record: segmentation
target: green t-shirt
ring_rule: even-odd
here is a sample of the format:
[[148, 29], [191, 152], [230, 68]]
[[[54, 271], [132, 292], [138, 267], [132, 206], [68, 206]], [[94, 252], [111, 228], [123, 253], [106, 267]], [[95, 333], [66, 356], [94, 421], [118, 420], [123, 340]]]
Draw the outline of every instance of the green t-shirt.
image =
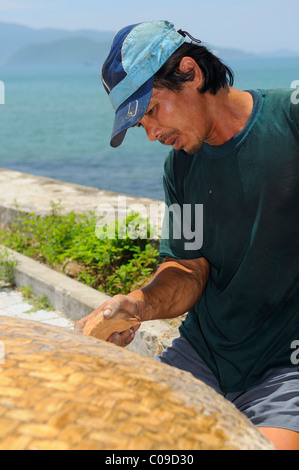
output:
[[[223, 145], [214, 147], [204, 144], [200, 151], [191, 156], [182, 151], [171, 151], [165, 163], [164, 185], [166, 206], [191, 207], [190, 231], [196, 233], [202, 230], [203, 241], [186, 250], [186, 242], [190, 242], [190, 234], [185, 231], [186, 221], [182, 221], [178, 212], [176, 218], [182, 228], [179, 237], [176, 229], [172, 231], [175, 218], [170, 217], [169, 236], [161, 239], [160, 255], [183, 259], [207, 258], [211, 266], [210, 277], [202, 298], [190, 311], [180, 329], [182, 335], [190, 342], [217, 377], [223, 392], [234, 392], [247, 389], [255, 384], [269, 370], [281, 367], [291, 367], [292, 342], [299, 339], [299, 104], [292, 104], [293, 89], [250, 91], [254, 99], [254, 108], [246, 125], [242, 131]], [[200, 206], [203, 210], [202, 225], [198, 215]]]

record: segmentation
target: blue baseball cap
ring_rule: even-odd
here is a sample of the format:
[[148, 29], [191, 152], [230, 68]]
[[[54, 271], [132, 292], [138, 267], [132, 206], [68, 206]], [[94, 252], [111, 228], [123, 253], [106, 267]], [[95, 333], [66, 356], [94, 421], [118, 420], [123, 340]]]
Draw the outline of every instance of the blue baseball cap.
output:
[[153, 87], [154, 75], [162, 66], [178, 47], [185, 42], [183, 35], [176, 31], [172, 23], [165, 21], [151, 21], [128, 26], [120, 30], [113, 38], [110, 52], [101, 69], [101, 80], [115, 110], [115, 120], [110, 143], [111, 147], [117, 147], [122, 143], [128, 128], [132, 127], [140, 121], [147, 110], [151, 97]]

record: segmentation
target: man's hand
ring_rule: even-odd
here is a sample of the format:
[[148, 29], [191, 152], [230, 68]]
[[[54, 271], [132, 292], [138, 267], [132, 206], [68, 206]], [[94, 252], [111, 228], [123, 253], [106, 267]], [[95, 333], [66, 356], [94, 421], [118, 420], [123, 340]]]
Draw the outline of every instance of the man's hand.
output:
[[[75, 323], [75, 330], [83, 332], [88, 322], [92, 325], [93, 332], [97, 330], [97, 323], [101, 327], [104, 317], [106, 326], [111, 332], [115, 324], [115, 331], [108, 337], [107, 341], [111, 342], [119, 346], [125, 347], [131, 343], [135, 336], [135, 332], [140, 328], [140, 323], [135, 324], [124, 331], [118, 331], [118, 325], [121, 324], [123, 329], [125, 323], [124, 318], [135, 318], [140, 321], [140, 313], [138, 310], [138, 302], [132, 297], [124, 295], [117, 295], [102, 305], [96, 310], [84, 318]], [[111, 327], [107, 322], [111, 323]]]

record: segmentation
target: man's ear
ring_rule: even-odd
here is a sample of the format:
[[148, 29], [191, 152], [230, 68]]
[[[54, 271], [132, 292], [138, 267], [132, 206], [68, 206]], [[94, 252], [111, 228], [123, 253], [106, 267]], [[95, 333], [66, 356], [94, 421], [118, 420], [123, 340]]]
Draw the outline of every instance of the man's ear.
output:
[[188, 72], [194, 69], [196, 62], [191, 58], [192, 57], [186, 56], [182, 58], [179, 65], [179, 70], [184, 73]]
[[197, 87], [202, 85], [204, 81], [204, 77], [202, 72], [200, 68], [194, 59], [188, 56], [186, 56], [181, 59], [179, 66], [179, 70], [183, 73], [190, 73], [190, 77], [192, 81], [196, 81], [198, 83]]

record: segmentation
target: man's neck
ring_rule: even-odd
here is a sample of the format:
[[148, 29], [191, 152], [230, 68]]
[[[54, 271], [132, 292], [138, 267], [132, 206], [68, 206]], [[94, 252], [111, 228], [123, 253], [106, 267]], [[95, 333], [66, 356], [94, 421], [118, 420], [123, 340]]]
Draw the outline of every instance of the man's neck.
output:
[[212, 114], [212, 120], [213, 124], [206, 140], [207, 143], [214, 146], [221, 145], [229, 140], [242, 130], [246, 124], [249, 118], [253, 108], [253, 96], [248, 92], [241, 91], [230, 87], [223, 88], [215, 95], [209, 94], [208, 98], [209, 102], [209, 108]]

